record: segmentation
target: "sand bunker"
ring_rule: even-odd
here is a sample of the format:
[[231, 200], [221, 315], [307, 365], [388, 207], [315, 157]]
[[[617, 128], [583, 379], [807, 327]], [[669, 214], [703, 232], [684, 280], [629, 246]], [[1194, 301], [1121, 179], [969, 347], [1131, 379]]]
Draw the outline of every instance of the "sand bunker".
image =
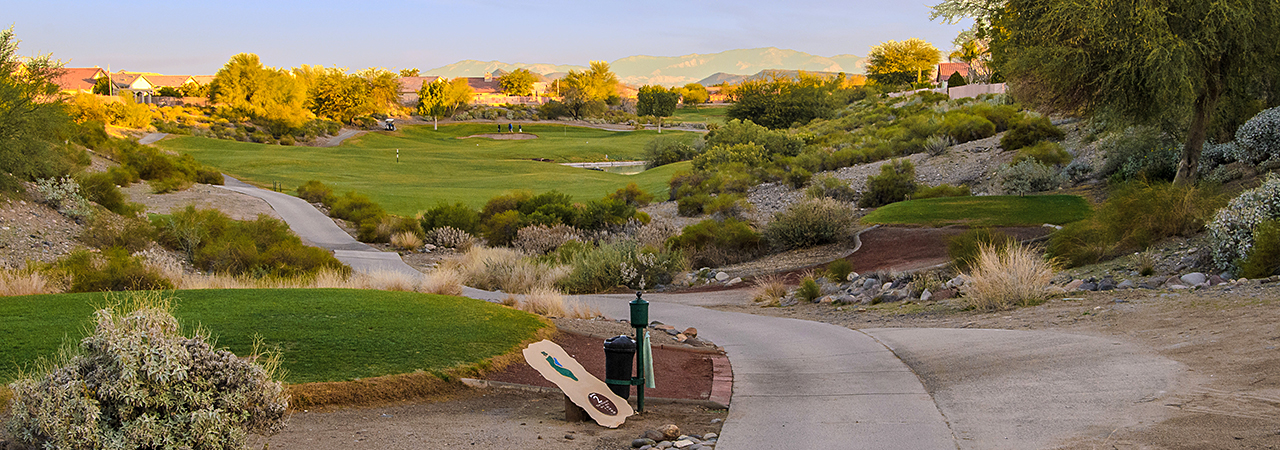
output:
[[490, 133], [488, 134], [480, 134], [462, 137], [458, 137], [458, 139], [479, 138], [487, 138], [497, 140], [526, 140], [535, 139], [539, 138], [535, 134], [521, 133]]

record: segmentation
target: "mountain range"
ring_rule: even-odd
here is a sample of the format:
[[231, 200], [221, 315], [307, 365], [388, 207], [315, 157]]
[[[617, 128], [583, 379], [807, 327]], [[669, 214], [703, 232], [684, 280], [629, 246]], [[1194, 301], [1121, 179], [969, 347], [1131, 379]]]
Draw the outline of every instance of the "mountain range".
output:
[[[797, 51], [770, 47], [753, 49], [740, 49], [708, 54], [693, 54], [672, 57], [632, 56], [610, 62], [610, 66], [621, 82], [632, 86], [651, 85], [675, 86], [699, 82], [715, 75], [728, 79], [747, 76], [771, 69], [812, 71], [817, 72], [844, 72], [850, 74], [862, 74], [865, 66], [865, 58], [853, 55], [819, 56]], [[513, 63], [466, 60], [445, 66], [425, 71], [424, 75], [450, 77], [474, 77], [501, 70], [508, 72], [522, 68], [553, 79], [571, 70], [584, 71], [587, 66], [543, 64]]]

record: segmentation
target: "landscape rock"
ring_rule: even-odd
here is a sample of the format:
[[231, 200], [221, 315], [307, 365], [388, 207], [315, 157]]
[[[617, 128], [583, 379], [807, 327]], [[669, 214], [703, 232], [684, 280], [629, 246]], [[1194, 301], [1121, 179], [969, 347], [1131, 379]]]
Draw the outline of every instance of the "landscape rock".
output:
[[684, 330], [682, 333], [691, 338], [697, 337], [698, 333], [697, 329], [693, 327], [689, 327]]
[[1113, 278], [1108, 277], [1100, 281], [1097, 286], [1099, 291], [1108, 291], [1113, 290], [1117, 287]]
[[682, 449], [696, 445], [692, 441], [686, 440], [678, 440], [672, 443], [674, 448]]
[[1210, 286], [1214, 286], [1225, 283], [1225, 279], [1218, 275], [1210, 275], [1208, 282]]
[[1116, 285], [1116, 289], [1132, 289], [1136, 287], [1135, 283], [1130, 280], [1124, 280]]
[[703, 440], [708, 441], [716, 439], [717, 439], [718, 435], [715, 433], [708, 433], [703, 436]]
[[640, 438], [633, 440], [631, 444], [632, 448], [642, 448], [646, 446], [654, 446], [658, 443], [652, 439], [646, 438]]
[[734, 286], [741, 283], [743, 281], [741, 277], [735, 277], [727, 282], [726, 285], [729, 286]]
[[688, 338], [687, 336], [681, 333], [682, 334], [677, 334], [675, 337], [676, 341], [682, 343], [689, 339]]
[[431, 244], [425, 244], [424, 249], [429, 252], [437, 250], [438, 246]]
[[1080, 279], [1075, 279], [1064, 286], [1064, 289], [1069, 292], [1073, 291], [1080, 290], [1080, 287], [1084, 284], [1084, 280]]
[[1208, 278], [1205, 274], [1198, 272], [1194, 272], [1183, 275], [1179, 278], [1185, 285], [1194, 286], [1202, 285], [1208, 282]]
[[859, 274], [855, 272], [852, 272], [847, 275], [846, 280], [851, 282], [859, 278]]
[[1096, 283], [1087, 281], [1079, 286], [1078, 290], [1085, 291], [1098, 291], [1098, 286]]
[[930, 301], [933, 295], [928, 289], [924, 289], [920, 296], [920, 301], [925, 302]]
[[718, 272], [715, 276], [715, 280], [722, 282], [729, 280], [730, 278], [729, 274], [725, 272]]
[[657, 442], [664, 440], [664, 434], [658, 430], [649, 429], [644, 432], [640, 437], [642, 439], [648, 439], [654, 442], [650, 445], [657, 445]]
[[680, 333], [679, 331], [674, 329], [675, 328], [670, 328], [665, 330], [664, 330], [668, 335], [675, 336], [679, 335]]
[[665, 440], [674, 440], [680, 436], [681, 434], [679, 427], [673, 424], [668, 424], [660, 427], [656, 430], [663, 434]]
[[879, 281], [874, 278], [869, 278], [864, 281], [862, 285], [863, 289], [868, 289], [874, 287], [879, 287]]

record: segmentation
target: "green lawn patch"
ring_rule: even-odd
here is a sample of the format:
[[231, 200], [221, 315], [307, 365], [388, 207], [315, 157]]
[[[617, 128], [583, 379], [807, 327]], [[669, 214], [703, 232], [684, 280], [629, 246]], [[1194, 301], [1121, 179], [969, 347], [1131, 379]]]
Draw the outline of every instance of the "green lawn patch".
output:
[[[285, 381], [292, 383], [347, 380], [418, 371], [443, 370], [473, 364], [515, 350], [518, 344], [532, 337], [545, 324], [533, 315], [479, 300], [445, 296], [387, 291], [329, 289], [174, 290], [173, 312], [188, 337], [197, 326], [209, 331], [217, 344], [241, 355], [249, 353], [255, 335], [282, 350], [282, 367], [287, 371]], [[13, 381], [18, 371], [42, 356], [53, 356], [64, 342], [75, 344], [91, 330], [93, 312], [108, 301], [101, 293], [0, 297], [0, 366], [0, 383]]]
[[[309, 180], [318, 180], [334, 188], [337, 194], [352, 190], [365, 194], [394, 214], [411, 215], [442, 202], [460, 202], [480, 208], [489, 198], [514, 189], [528, 189], [536, 194], [555, 189], [571, 195], [578, 201], [598, 199], [632, 182], [661, 199], [666, 199], [667, 182], [678, 170], [687, 170], [688, 163], [665, 166], [632, 176], [563, 166], [558, 163], [630, 160], [642, 160], [644, 145], [658, 134], [654, 131], [611, 131], [556, 125], [524, 124], [524, 133], [539, 136], [528, 140], [499, 140], [484, 138], [457, 139], [461, 137], [498, 132], [494, 124], [460, 124], [443, 126], [436, 132], [429, 126], [402, 126], [398, 132], [374, 131], [333, 148], [278, 146], [194, 137], [181, 137], [158, 142], [166, 149], [185, 154], [244, 181], [267, 187], [279, 182], [289, 192]], [[692, 140], [697, 133], [666, 131], [662, 133]], [[550, 158], [553, 162], [532, 161], [536, 158]], [[401, 162], [395, 162], [398, 148]]]
[[1046, 195], [1042, 196], [978, 196], [938, 198], [898, 202], [879, 208], [863, 218], [862, 223], [867, 224], [943, 226], [958, 225], [973, 227], [1037, 226], [1047, 223], [1060, 225], [1085, 219], [1091, 211], [1089, 203], [1082, 197], [1070, 195]]
[[727, 106], [701, 106], [697, 108], [682, 107], [676, 110], [673, 114], [670, 119], [674, 121], [687, 122], [696, 122], [712, 124], [723, 124], [726, 122]]

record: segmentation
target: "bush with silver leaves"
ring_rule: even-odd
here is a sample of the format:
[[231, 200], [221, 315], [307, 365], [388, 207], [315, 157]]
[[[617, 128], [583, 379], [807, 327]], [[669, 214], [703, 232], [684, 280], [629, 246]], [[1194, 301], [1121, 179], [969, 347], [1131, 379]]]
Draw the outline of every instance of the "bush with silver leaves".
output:
[[1254, 244], [1254, 233], [1259, 224], [1271, 219], [1280, 218], [1280, 177], [1272, 173], [1261, 186], [1244, 192], [1231, 201], [1227, 206], [1219, 210], [1208, 226], [1211, 242], [1213, 259], [1216, 266], [1234, 273], [1239, 273], [1239, 262], [1248, 256]]
[[81, 195], [80, 187], [76, 180], [68, 177], [62, 178], [44, 178], [36, 180], [36, 189], [42, 198], [44, 203], [64, 214], [77, 219], [84, 219], [89, 217], [93, 210], [89, 201]]
[[1003, 166], [999, 171], [1001, 178], [1002, 187], [1007, 194], [1020, 195], [1057, 189], [1063, 183], [1065, 176], [1051, 168], [1033, 159], [1028, 158], [1014, 164]]
[[1233, 156], [1235, 160], [1249, 164], [1257, 164], [1276, 157], [1280, 155], [1280, 106], [1262, 111], [1248, 121], [1237, 130], [1234, 152]]
[[78, 351], [42, 368], [37, 375], [10, 383], [13, 392], [7, 429], [18, 444], [34, 448], [99, 449], [216, 449], [245, 448], [248, 434], [272, 435], [284, 428], [287, 397], [280, 382], [271, 379], [278, 360], [271, 357], [250, 361], [211, 347], [206, 336], [187, 338], [179, 334], [179, 323], [169, 312], [168, 303], [155, 294], [138, 294], [131, 299], [135, 306], [126, 310], [103, 309], [97, 312], [95, 333], [81, 341]]

